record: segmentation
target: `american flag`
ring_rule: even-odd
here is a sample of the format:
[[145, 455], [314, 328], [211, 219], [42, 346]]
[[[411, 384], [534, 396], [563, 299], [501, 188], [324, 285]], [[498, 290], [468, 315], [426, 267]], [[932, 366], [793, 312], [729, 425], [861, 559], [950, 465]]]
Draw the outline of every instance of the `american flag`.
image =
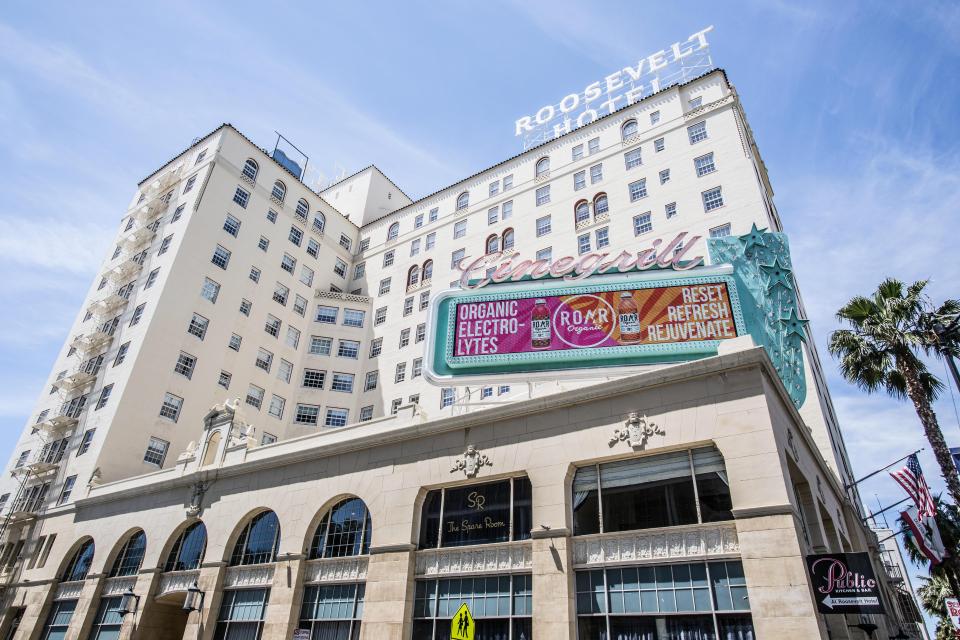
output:
[[925, 481], [916, 453], [908, 457], [906, 465], [901, 469], [889, 473], [901, 486], [914, 501], [918, 509], [918, 514], [921, 518], [926, 516], [934, 517], [936, 513], [936, 507], [928, 486]]

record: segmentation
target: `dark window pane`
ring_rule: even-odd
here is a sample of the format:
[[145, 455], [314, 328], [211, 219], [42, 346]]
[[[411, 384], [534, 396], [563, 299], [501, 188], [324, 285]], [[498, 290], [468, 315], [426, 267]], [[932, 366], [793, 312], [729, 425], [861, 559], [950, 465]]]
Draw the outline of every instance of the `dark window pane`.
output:
[[717, 615], [720, 637], [724, 640], [754, 640], [754, 634], [751, 616], [735, 615], [731, 616]]
[[594, 490], [581, 492], [574, 492], [573, 503], [574, 535], [580, 535], [591, 534], [600, 532], [599, 523], [599, 507], [598, 492]]
[[420, 538], [420, 548], [436, 548], [438, 544], [438, 535], [440, 518], [441, 498], [441, 491], [437, 490], [429, 492], [425, 500], [422, 512]]
[[732, 519], [732, 502], [728, 485], [719, 473], [697, 474], [697, 488], [700, 502], [701, 514], [703, 522], [712, 522]]
[[529, 478], [514, 478], [514, 525], [513, 540], [525, 540], [530, 538], [532, 527], [532, 514], [531, 499], [532, 487]]
[[695, 500], [692, 481], [688, 478], [664, 480], [637, 486], [624, 486], [603, 490], [603, 511], [604, 531], [609, 532], [691, 524], [697, 523]]
[[504, 542], [509, 539], [510, 505], [510, 481], [504, 481], [476, 486], [461, 487], [447, 490], [444, 499], [443, 530], [441, 546], [445, 547]]

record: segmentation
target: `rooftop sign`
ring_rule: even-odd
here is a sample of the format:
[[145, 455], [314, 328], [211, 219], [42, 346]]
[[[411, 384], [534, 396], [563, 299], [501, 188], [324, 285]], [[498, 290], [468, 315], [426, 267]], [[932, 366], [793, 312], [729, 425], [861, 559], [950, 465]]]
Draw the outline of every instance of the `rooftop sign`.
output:
[[587, 85], [582, 92], [568, 94], [555, 104], [543, 106], [532, 114], [515, 120], [515, 136], [521, 137], [525, 149], [541, 144], [591, 122], [620, 108], [634, 104], [643, 98], [673, 84], [686, 81], [713, 68], [706, 35], [714, 29], [712, 25], [691, 34], [685, 41], [679, 41], [638, 60], [636, 64], [621, 68]]

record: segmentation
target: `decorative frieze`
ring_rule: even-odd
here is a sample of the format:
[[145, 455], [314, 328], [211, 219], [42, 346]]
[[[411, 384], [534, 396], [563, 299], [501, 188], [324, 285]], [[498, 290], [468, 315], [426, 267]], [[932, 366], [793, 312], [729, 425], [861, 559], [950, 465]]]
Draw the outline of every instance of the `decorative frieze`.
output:
[[532, 569], [532, 544], [528, 541], [476, 546], [425, 550], [417, 552], [416, 563], [416, 574], [420, 576], [435, 576], [527, 570]]
[[65, 599], [74, 599], [79, 598], [84, 585], [84, 580], [76, 580], [78, 581], [63, 582], [58, 585], [55, 596], [56, 600]]
[[128, 590], [135, 587], [137, 580], [137, 576], [118, 577], [105, 579], [102, 593], [103, 597], [120, 595]]
[[740, 553], [740, 548], [735, 524], [696, 525], [689, 527], [679, 527], [669, 530], [623, 532], [593, 535], [574, 538], [574, 564], [578, 566], [598, 565], [638, 561], [671, 561]]
[[167, 572], [161, 575], [159, 589], [159, 595], [176, 592], [184, 592], [199, 579], [199, 570]]
[[224, 583], [224, 588], [239, 587], [269, 586], [273, 581], [274, 568], [274, 564], [260, 564], [256, 565], [236, 566], [227, 568]]
[[365, 580], [367, 574], [368, 558], [363, 556], [343, 558], [331, 558], [311, 560], [306, 563], [305, 581], [309, 583], [336, 582]]

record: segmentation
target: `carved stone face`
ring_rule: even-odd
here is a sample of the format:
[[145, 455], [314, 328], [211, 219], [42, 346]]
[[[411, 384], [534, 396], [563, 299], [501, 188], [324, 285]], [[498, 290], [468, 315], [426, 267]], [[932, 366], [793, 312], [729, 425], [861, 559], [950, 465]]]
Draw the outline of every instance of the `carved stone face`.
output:
[[466, 452], [466, 456], [471, 458], [475, 455], [476, 451], [476, 450], [475, 446], [471, 444], [472, 445], [468, 445]]

